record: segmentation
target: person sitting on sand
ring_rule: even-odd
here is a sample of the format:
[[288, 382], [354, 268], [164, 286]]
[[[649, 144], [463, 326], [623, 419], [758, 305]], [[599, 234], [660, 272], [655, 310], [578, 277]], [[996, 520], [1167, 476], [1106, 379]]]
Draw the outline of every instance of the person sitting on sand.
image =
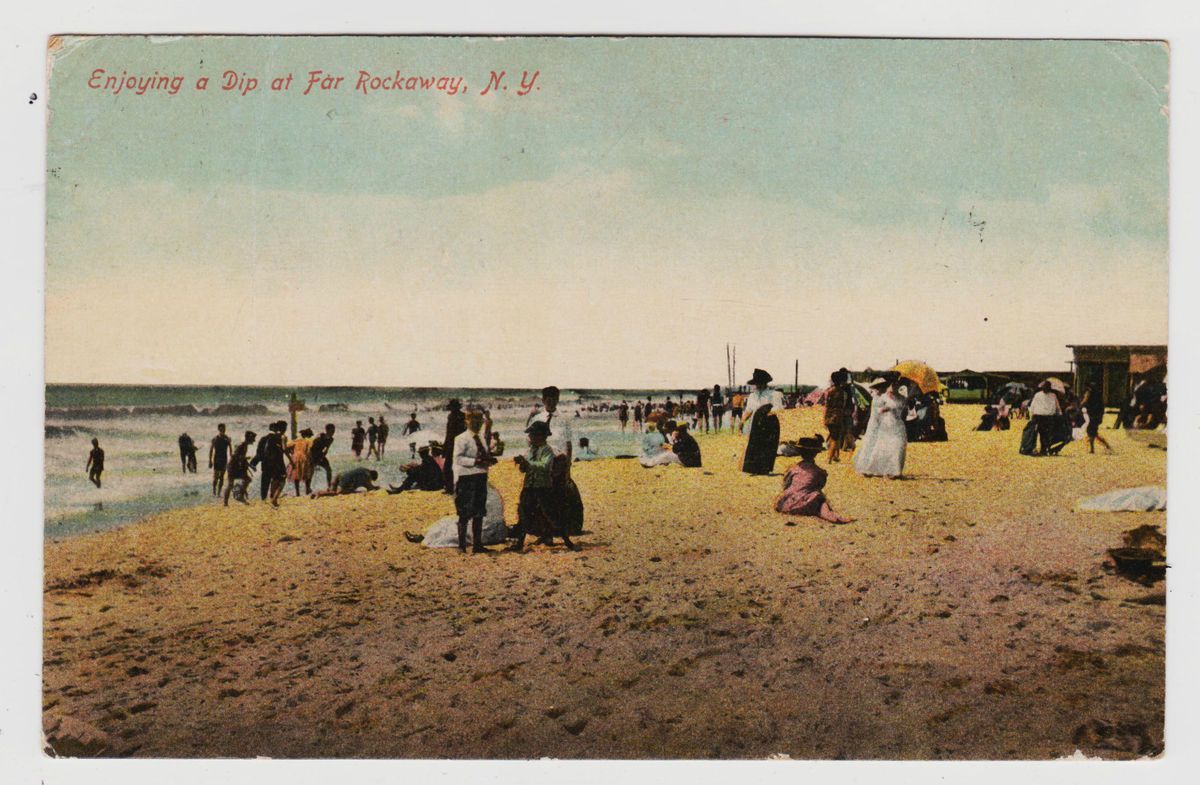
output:
[[425, 491], [439, 491], [443, 490], [444, 479], [442, 466], [431, 456], [431, 448], [427, 446], [421, 446], [418, 451], [420, 457], [418, 461], [405, 464], [400, 468], [405, 474], [405, 480], [398, 486], [391, 485], [388, 489], [389, 494], [396, 494], [413, 489]]
[[250, 462], [248, 456], [250, 447], [255, 441], [257, 437], [253, 431], [246, 431], [244, 435], [244, 441], [235, 447], [229, 460], [223, 500], [224, 506], [228, 506], [229, 497], [232, 494], [236, 500], [244, 504], [248, 504], [247, 494], [251, 475]]
[[93, 438], [91, 441], [93, 449], [89, 453], [86, 469], [88, 472], [88, 478], [97, 488], [101, 488], [101, 478], [104, 468], [104, 451], [99, 445], [98, 438]]
[[788, 470], [783, 479], [783, 491], [775, 503], [775, 511], [790, 515], [814, 516], [829, 522], [839, 524], [851, 523], [853, 519], [840, 515], [833, 511], [822, 490], [827, 482], [827, 472], [815, 464], [814, 458], [826, 448], [821, 435], [800, 438], [795, 443], [800, 452], [800, 461]]
[[579, 449], [574, 454], [574, 461], [590, 461], [600, 457], [590, 446], [590, 440], [586, 437], [579, 438]]
[[995, 415], [995, 429], [1003, 431], [1011, 429], [1011, 406], [1003, 396], [995, 405], [994, 409]]
[[681, 465], [690, 468], [698, 468], [702, 466], [701, 451], [699, 445], [689, 432], [688, 424], [680, 423], [676, 425], [675, 434], [671, 449], [674, 455], [678, 458]]
[[333, 488], [313, 494], [311, 498], [319, 498], [331, 496], [351, 494], [356, 492], [360, 489], [365, 489], [369, 492], [380, 489], [373, 482], [379, 477], [376, 470], [363, 467], [355, 467], [339, 474], [334, 477]]
[[553, 486], [553, 477], [555, 453], [547, 444], [547, 439], [551, 434], [550, 428], [544, 420], [534, 420], [527, 428], [529, 447], [527, 454], [515, 456], [514, 461], [519, 471], [525, 475], [518, 505], [518, 523], [514, 531], [515, 541], [509, 550], [522, 552], [526, 535], [536, 536], [538, 544], [552, 545], [555, 534], [561, 536], [566, 547], [574, 552], [580, 547], [572, 542], [566, 527], [562, 525], [561, 507]]
[[672, 450], [666, 436], [668, 425], [668, 421], [659, 420], [654, 424], [647, 422], [646, 427], [646, 432], [642, 440], [641, 454], [638, 459], [640, 465], [646, 468], [657, 466], [676, 465], [682, 465], [682, 461]]
[[990, 404], [985, 404], [981, 416], [980, 422], [974, 430], [982, 432], [991, 432], [995, 427], [997, 418], [994, 405]]
[[443, 473], [443, 482], [444, 484], [445, 458], [443, 447], [441, 442], [436, 440], [431, 440], [428, 445], [430, 449], [430, 455]]

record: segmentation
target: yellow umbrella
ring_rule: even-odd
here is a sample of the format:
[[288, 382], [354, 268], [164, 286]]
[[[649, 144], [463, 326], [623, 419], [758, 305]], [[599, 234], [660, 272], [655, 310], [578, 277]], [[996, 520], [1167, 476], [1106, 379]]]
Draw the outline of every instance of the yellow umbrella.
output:
[[903, 377], [915, 382], [923, 393], [935, 393], [941, 389], [941, 383], [935, 371], [927, 365], [920, 361], [911, 360], [898, 363], [892, 370], [898, 373]]

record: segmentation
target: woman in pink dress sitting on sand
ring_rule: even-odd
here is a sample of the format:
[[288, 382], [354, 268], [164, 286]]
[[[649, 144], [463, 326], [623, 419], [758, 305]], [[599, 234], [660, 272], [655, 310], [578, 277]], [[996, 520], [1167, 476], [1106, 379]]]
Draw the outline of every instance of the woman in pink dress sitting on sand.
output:
[[801, 438], [795, 443], [798, 448], [801, 460], [789, 469], [783, 480], [784, 490], [775, 502], [775, 511], [791, 515], [814, 516], [826, 521], [839, 524], [851, 523], [854, 519], [841, 516], [832, 510], [822, 490], [827, 480], [827, 472], [816, 465], [814, 457], [824, 451], [825, 445], [822, 437], [818, 435], [811, 438]]

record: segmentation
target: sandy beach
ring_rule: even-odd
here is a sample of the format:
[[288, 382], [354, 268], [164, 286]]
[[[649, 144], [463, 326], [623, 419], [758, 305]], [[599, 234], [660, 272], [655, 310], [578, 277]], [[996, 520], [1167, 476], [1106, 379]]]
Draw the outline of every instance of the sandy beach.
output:
[[[454, 508], [451, 496], [421, 493], [284, 500], [281, 508], [214, 505], [163, 513], [113, 531], [46, 542], [44, 607], [44, 729], [62, 754], [151, 757], [760, 758], [781, 753], [798, 758], [968, 759], [1051, 758], [1075, 752], [1126, 759], [1163, 750], [1165, 584], [1142, 586], [1105, 569], [1106, 549], [1122, 545], [1122, 532], [1146, 523], [1165, 529], [1165, 513], [1085, 514], [1071, 511], [1078, 499], [1112, 489], [1166, 483], [1166, 453], [1106, 429], [1117, 455], [1089, 455], [1079, 442], [1055, 458], [1019, 457], [1019, 431], [975, 433], [978, 406], [947, 406], [950, 443], [909, 445], [906, 480], [864, 479], [846, 462], [830, 466], [827, 492], [836, 509], [858, 520], [844, 527], [772, 512], [781, 477], [749, 477], [737, 471], [743, 438], [698, 434], [706, 467], [643, 469], [633, 460], [604, 460], [574, 466], [587, 511], [581, 553], [535, 546], [524, 554], [463, 555], [407, 543], [402, 532], [419, 532]], [[514, 523], [520, 475], [507, 460], [491, 473]], [[784, 412], [784, 439], [820, 431], [820, 408]], [[796, 459], [779, 458], [778, 475]]]

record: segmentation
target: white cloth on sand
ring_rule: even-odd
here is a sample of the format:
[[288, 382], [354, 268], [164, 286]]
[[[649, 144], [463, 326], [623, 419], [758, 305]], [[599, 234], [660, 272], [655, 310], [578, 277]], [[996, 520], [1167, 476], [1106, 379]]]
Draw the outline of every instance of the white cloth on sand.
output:
[[855, 453], [854, 464], [859, 473], [869, 476], [885, 476], [894, 477], [902, 475], [906, 456], [907, 436], [904, 419], [907, 407], [906, 397], [888, 391], [876, 396], [872, 402], [870, 417], [865, 433]]
[[643, 436], [641, 452], [638, 460], [641, 466], [648, 468], [665, 465], [682, 465], [680, 458], [673, 452], [662, 447], [668, 442], [662, 433], [651, 429]]
[[[504, 522], [503, 503], [500, 494], [493, 486], [489, 485], [487, 491], [486, 513], [483, 524], [483, 545], [493, 545], [503, 543], [507, 536], [508, 531]], [[425, 546], [433, 548], [458, 547], [457, 514], [440, 518], [425, 532], [423, 542]], [[474, 544], [469, 521], [467, 531], [467, 541], [470, 546]]]
[[1156, 486], [1143, 486], [1135, 488], [1115, 490], [1082, 500], [1077, 504], [1077, 509], [1081, 511], [1110, 512], [1137, 511], [1154, 511], [1166, 509], [1167, 495], [1165, 488]]
[[653, 457], [639, 457], [639, 461], [640, 465], [646, 468], [669, 465], [682, 465], [682, 461], [674, 452], [663, 450]]

